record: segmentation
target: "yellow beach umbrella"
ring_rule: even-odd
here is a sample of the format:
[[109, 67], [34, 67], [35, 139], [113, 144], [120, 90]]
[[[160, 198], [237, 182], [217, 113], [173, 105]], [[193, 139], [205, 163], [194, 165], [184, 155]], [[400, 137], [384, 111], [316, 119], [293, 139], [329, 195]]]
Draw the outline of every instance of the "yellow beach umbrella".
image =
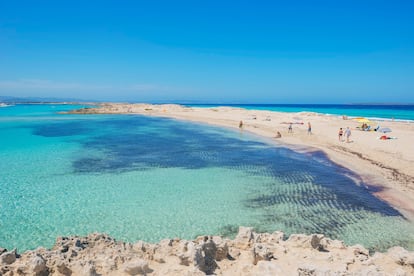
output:
[[355, 118], [356, 121], [360, 123], [370, 123], [370, 121], [368, 119], [360, 117], [361, 118]]

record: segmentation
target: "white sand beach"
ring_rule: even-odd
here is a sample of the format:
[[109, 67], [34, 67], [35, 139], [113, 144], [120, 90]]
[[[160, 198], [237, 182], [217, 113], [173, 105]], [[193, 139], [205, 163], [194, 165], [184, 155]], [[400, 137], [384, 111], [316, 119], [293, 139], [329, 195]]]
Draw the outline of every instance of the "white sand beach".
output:
[[[83, 109], [73, 112], [80, 113], [137, 114], [166, 117], [232, 128], [250, 132], [273, 139], [275, 143], [282, 144], [301, 152], [322, 151], [334, 162], [353, 171], [360, 176], [359, 183], [376, 186], [372, 189], [375, 195], [391, 204], [410, 220], [414, 220], [414, 148], [412, 141], [414, 134], [414, 123], [410, 122], [384, 121], [372, 121], [371, 125], [391, 128], [393, 132], [385, 134], [372, 131], [362, 131], [357, 128], [362, 124], [353, 119], [345, 119], [341, 116], [336, 116], [307, 112], [291, 113], [242, 109], [229, 107], [205, 108], [186, 107], [172, 104], [160, 105], [111, 103], [102, 105], [98, 108]], [[350, 142], [339, 141], [338, 134], [339, 128], [346, 129], [348, 126], [351, 130]], [[312, 135], [307, 134], [308, 122], [312, 125]], [[395, 138], [384, 140], [378, 138], [384, 135]], [[288, 133], [289, 122], [293, 122], [292, 127], [292, 133]], [[279, 130], [282, 138], [274, 138]], [[239, 121], [243, 121], [243, 128], [239, 128]]]

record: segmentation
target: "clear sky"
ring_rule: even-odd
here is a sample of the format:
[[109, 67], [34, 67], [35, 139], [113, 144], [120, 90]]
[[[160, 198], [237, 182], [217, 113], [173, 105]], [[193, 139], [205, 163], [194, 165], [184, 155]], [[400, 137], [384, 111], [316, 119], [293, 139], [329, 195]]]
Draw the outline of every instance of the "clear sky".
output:
[[0, 96], [66, 97], [97, 100], [169, 102], [198, 101], [212, 103], [312, 103], [414, 102], [414, 1], [383, 0], [271, 1], [217, 1], [213, 0], [171, 1], [75, 1], [39, 1], [0, 0]]

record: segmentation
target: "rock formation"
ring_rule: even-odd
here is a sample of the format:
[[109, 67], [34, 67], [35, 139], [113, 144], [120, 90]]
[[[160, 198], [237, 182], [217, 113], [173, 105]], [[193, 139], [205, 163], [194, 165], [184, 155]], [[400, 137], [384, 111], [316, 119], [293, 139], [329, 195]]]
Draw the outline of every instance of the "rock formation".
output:
[[414, 252], [410, 252], [400, 247], [394, 247], [383, 253], [369, 254], [368, 250], [359, 245], [345, 246], [343, 242], [329, 239], [321, 235], [292, 235], [286, 240], [282, 232], [266, 233], [259, 234], [252, 231], [252, 228], [240, 227], [237, 237], [233, 240], [215, 236], [202, 236], [192, 241], [176, 239], [162, 240], [157, 245], [139, 241], [133, 244], [117, 241], [107, 235], [95, 233], [84, 237], [59, 237], [52, 249], [39, 248], [19, 255], [16, 250], [10, 251], [0, 248], [0, 275], [142, 275], [299, 275], [414, 275]]

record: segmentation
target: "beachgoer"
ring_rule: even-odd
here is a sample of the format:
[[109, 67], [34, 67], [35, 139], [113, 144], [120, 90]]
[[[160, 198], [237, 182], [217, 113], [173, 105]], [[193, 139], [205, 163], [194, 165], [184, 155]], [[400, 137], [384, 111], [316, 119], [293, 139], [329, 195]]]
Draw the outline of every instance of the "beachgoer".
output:
[[351, 131], [349, 127], [347, 127], [344, 134], [345, 134], [346, 138], [346, 142], [349, 143], [350, 141], [349, 142], [349, 138], [351, 135]]
[[239, 128], [241, 129], [243, 127], [243, 123], [242, 119], [239, 123]]
[[342, 143], [343, 130], [344, 129], [340, 128], [338, 134], [339, 141], [341, 141]]
[[282, 137], [280, 132], [278, 131], [277, 130], [276, 136], [273, 138], [281, 138]]
[[363, 131], [364, 130], [365, 130], [367, 126], [366, 122], [365, 124], [364, 122], [361, 127]]
[[311, 127], [311, 125], [309, 121], [308, 123], [308, 127], [307, 134], [310, 135], [312, 134]]
[[293, 123], [289, 123], [288, 132], [289, 133], [293, 133], [292, 124]]

